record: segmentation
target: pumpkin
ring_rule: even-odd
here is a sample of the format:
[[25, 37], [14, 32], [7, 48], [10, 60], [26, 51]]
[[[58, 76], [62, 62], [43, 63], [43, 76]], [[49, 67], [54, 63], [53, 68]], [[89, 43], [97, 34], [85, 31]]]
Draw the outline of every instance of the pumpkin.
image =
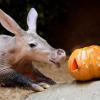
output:
[[93, 46], [90, 46], [74, 50], [69, 58], [68, 63], [68, 67], [69, 71], [73, 77], [77, 80], [81, 81], [85, 81], [90, 80], [96, 78], [100, 78], [100, 46], [95, 45], [91, 45]]

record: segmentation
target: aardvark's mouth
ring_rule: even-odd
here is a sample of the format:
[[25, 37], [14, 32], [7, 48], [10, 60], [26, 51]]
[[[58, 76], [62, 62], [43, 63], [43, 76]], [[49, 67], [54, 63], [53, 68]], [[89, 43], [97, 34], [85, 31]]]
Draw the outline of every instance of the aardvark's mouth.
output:
[[58, 67], [59, 67], [63, 64], [66, 63], [66, 62], [68, 58], [65, 56], [60, 59], [56, 59], [58, 60], [52, 58], [48, 60], [50, 61], [50, 62]]
[[60, 67], [60, 62], [55, 62], [54, 60], [50, 59], [49, 60], [50, 62], [58, 67]]

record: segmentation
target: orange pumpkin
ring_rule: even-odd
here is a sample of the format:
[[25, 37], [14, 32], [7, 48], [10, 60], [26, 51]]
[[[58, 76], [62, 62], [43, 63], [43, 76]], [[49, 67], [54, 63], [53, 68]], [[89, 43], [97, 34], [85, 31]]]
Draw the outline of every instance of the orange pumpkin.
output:
[[70, 72], [72, 76], [76, 78], [76, 80], [83, 81], [90, 80], [94, 78], [100, 78], [100, 46], [94, 45], [91, 46], [82, 48], [74, 50], [70, 57], [69, 56], [68, 64], [69, 72]]

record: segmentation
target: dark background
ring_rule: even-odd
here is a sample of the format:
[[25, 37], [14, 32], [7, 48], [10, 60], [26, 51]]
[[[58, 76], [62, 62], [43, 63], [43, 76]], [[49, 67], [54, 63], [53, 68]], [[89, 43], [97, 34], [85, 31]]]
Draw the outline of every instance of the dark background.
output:
[[[29, 10], [33, 7], [36, 9], [39, 15], [37, 25], [37, 32], [51, 44], [49, 45], [51, 45], [56, 48], [63, 48], [68, 53], [69, 53], [74, 49], [80, 47], [86, 46], [94, 44], [100, 45], [100, 1], [98, 0], [0, 0], [0, 8], [6, 12], [8, 14], [14, 18], [17, 22], [23, 29], [27, 30], [26, 18]], [[8, 32], [0, 25], [0, 33], [11, 35], [13, 35], [12, 34]]]

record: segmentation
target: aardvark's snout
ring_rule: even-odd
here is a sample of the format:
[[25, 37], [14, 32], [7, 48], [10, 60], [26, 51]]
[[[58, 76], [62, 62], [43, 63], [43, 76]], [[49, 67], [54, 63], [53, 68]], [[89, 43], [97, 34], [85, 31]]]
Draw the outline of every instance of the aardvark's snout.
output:
[[52, 52], [50, 61], [56, 64], [62, 62], [64, 62], [66, 59], [66, 55], [64, 50], [62, 49], [57, 49], [53, 52]]
[[66, 56], [65, 51], [62, 49], [57, 49], [57, 56], [61, 57], [61, 58], [65, 56]]

